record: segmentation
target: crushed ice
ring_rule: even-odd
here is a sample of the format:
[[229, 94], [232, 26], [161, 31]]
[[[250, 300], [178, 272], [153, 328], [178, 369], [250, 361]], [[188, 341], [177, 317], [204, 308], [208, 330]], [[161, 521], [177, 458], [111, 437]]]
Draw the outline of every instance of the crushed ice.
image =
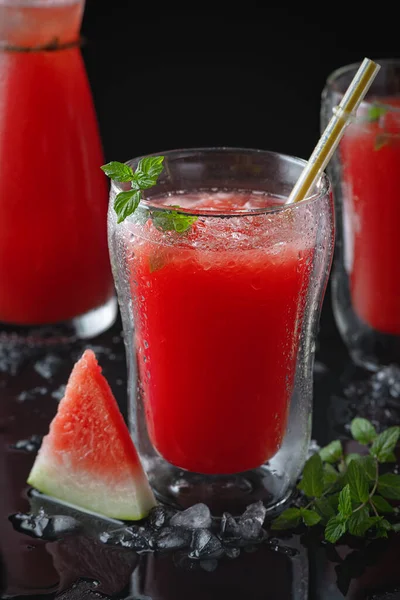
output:
[[[279, 544], [274, 537], [271, 545], [264, 524], [266, 516], [266, 508], [260, 500], [248, 506], [241, 516], [234, 517], [226, 511], [220, 519], [213, 518], [207, 506], [202, 502], [182, 511], [177, 511], [163, 505], [159, 505], [152, 509], [146, 519], [138, 523], [121, 524], [121, 527], [106, 527], [105, 522], [100, 520], [95, 531], [91, 531], [91, 536], [107, 545], [125, 548], [140, 554], [151, 552], [172, 552], [177, 561], [193, 569], [193, 563], [205, 570], [214, 571], [220, 558], [236, 559], [242, 551], [249, 552], [255, 551], [260, 543], [268, 543], [272, 549], [279, 551]], [[48, 516], [42, 509], [34, 514], [18, 513], [9, 518], [15, 529], [29, 535], [51, 541], [78, 531], [85, 534], [85, 527], [77, 517], [60, 515]]]
[[353, 381], [344, 389], [344, 395], [351, 403], [351, 409], [357, 416], [361, 416], [371, 420], [377, 428], [396, 425], [400, 422], [400, 367], [393, 365], [389, 365], [374, 373], [365, 379]]

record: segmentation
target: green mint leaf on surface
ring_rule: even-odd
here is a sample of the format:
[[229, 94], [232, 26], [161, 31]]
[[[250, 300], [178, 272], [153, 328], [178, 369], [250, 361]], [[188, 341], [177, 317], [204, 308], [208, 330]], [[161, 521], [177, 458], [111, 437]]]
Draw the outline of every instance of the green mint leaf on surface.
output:
[[295, 528], [299, 525], [301, 517], [301, 510], [298, 508], [288, 508], [280, 514], [277, 518], [273, 520], [271, 527], [274, 530], [282, 530]]
[[315, 510], [311, 510], [303, 508], [301, 508], [300, 511], [301, 517], [305, 525], [309, 526], [313, 526], [320, 522], [321, 521], [321, 517]]
[[335, 440], [320, 450], [319, 454], [322, 460], [323, 461], [332, 464], [340, 460], [343, 454], [343, 450], [341, 442], [339, 440]]
[[307, 497], [315, 497], [317, 498], [321, 496], [324, 490], [324, 482], [323, 477], [324, 477], [322, 460], [319, 454], [315, 452], [307, 461], [303, 470], [303, 475], [298, 487]]
[[386, 500], [381, 496], [377, 495], [374, 495], [371, 500], [377, 511], [381, 513], [393, 513], [394, 509], [392, 505]]
[[387, 473], [380, 476], [378, 480], [378, 484], [377, 488], [380, 495], [387, 499], [396, 500], [400, 500], [400, 475], [392, 473]]
[[389, 453], [387, 457], [385, 462], [388, 463], [393, 463], [397, 462], [397, 460], [396, 456], [393, 451], [392, 453]]
[[394, 450], [398, 441], [400, 433], [400, 426], [395, 426], [387, 429], [377, 436], [372, 445], [370, 449], [370, 454], [375, 457], [378, 461], [382, 463], [387, 462], [388, 459], [391, 459]]
[[364, 418], [354, 418], [351, 423], [350, 427], [352, 436], [356, 440], [361, 444], [369, 444], [373, 442], [377, 435], [375, 428], [370, 421]]
[[324, 487], [324, 491], [328, 490], [331, 486], [337, 482], [340, 477], [339, 473], [332, 464], [327, 463], [323, 465]]
[[337, 506], [333, 507], [332, 504], [328, 498], [323, 497], [315, 500], [314, 506], [317, 511], [323, 520], [326, 521], [332, 517], [336, 515], [336, 510]]
[[378, 121], [382, 115], [383, 116], [387, 111], [385, 107], [377, 105], [371, 105], [368, 110], [368, 120], [371, 122]]
[[114, 204], [114, 209], [118, 217], [117, 222], [120, 223], [126, 219], [129, 215], [133, 214], [139, 204], [141, 198], [140, 191], [136, 190], [130, 190], [132, 191], [121, 192], [115, 197]]
[[369, 482], [366, 474], [363, 468], [357, 460], [352, 460], [348, 466], [346, 476], [346, 480], [348, 483], [351, 496], [352, 500], [362, 503], [367, 502], [369, 497]]
[[131, 190], [122, 192], [117, 195], [114, 202], [114, 209], [118, 217], [117, 223], [120, 223], [135, 212], [139, 204], [142, 197], [142, 191], [156, 185], [159, 174], [162, 173], [164, 156], [153, 156], [140, 159], [134, 173], [132, 168], [128, 165], [114, 161], [102, 166], [101, 169], [112, 179], [119, 182], [131, 182]]
[[349, 465], [351, 461], [355, 460], [359, 460], [363, 457], [360, 454], [356, 453], [351, 453], [345, 456], [345, 463], [347, 467]]
[[359, 461], [360, 467], [361, 465], [366, 474], [371, 483], [371, 481], [375, 481], [377, 474], [377, 463], [376, 459], [372, 456], [367, 455], [360, 458]]
[[388, 531], [392, 530], [392, 526], [382, 515], [377, 517], [370, 517], [370, 524], [371, 522], [370, 528], [373, 527], [375, 531], [375, 538], [388, 538]]
[[394, 523], [396, 524], [392, 524], [392, 530], [395, 532], [399, 532], [400, 530], [400, 523]]
[[125, 182], [132, 181], [134, 177], [134, 174], [132, 169], [129, 165], [115, 161], [112, 161], [100, 167], [107, 176], [116, 181], [121, 182]]
[[326, 540], [332, 543], [336, 543], [346, 532], [347, 526], [346, 522], [339, 517], [335, 516], [330, 519], [327, 524], [325, 528], [325, 536]]
[[189, 230], [196, 221], [198, 217], [177, 212], [176, 210], [169, 210], [157, 211], [151, 210], [151, 217], [156, 228], [163, 231], [174, 231], [181, 234]]
[[347, 524], [348, 528], [350, 534], [357, 536], [362, 537], [371, 526], [371, 523], [369, 515], [369, 508], [365, 506], [360, 509], [352, 513], [348, 520]]
[[339, 516], [343, 519], [347, 519], [352, 513], [352, 503], [351, 498], [350, 485], [347, 483], [339, 494], [338, 508]]

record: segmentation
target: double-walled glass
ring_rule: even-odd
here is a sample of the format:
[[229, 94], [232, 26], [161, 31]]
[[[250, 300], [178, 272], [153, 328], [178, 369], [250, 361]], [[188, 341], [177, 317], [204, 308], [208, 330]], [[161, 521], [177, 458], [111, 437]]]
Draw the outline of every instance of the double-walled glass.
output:
[[[393, 363], [400, 364], [400, 265], [398, 257], [398, 245], [400, 221], [400, 60], [380, 60], [381, 68], [366, 97], [349, 125], [327, 169], [333, 185], [337, 210], [338, 235], [332, 279], [333, 308], [338, 328], [354, 361], [358, 364], [371, 370]], [[322, 95], [321, 128], [325, 128], [332, 115], [332, 111], [339, 103], [359, 65], [355, 64], [342, 67], [330, 75]]]
[[[134, 214], [118, 225], [113, 207], [115, 196], [130, 185], [112, 183], [108, 222], [111, 260], [123, 321], [129, 375], [130, 423], [132, 434], [154, 490], [160, 499], [183, 507], [203, 501], [217, 514], [223, 510], [240, 511], [251, 502], [262, 499], [270, 510], [278, 508], [289, 497], [306, 459], [310, 439], [312, 408], [312, 371], [317, 324], [331, 263], [334, 232], [333, 206], [329, 181], [324, 175], [308, 200], [287, 207], [283, 204], [305, 165], [303, 160], [270, 152], [247, 149], [213, 148], [166, 151], [163, 171], [156, 186], [146, 190], [146, 197]], [[134, 169], [139, 159], [128, 162]]]

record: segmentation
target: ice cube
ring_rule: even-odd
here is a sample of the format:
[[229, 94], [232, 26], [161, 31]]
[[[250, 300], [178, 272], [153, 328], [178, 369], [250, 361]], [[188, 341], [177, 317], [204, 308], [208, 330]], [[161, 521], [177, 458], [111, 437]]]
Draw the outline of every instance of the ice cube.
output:
[[61, 401], [65, 394], [66, 386], [67, 385], [63, 384], [61, 385], [51, 393], [51, 397], [58, 401]]
[[45, 379], [49, 380], [53, 378], [57, 373], [63, 361], [58, 355], [48, 354], [34, 364], [34, 370]]
[[46, 538], [48, 540], [57, 540], [62, 538], [67, 535], [74, 534], [81, 530], [82, 526], [77, 520], [70, 516], [59, 515], [50, 518], [50, 522], [45, 532]]
[[34, 400], [35, 399], [39, 396], [43, 396], [47, 395], [48, 391], [47, 387], [39, 386], [29, 390], [25, 390], [20, 393], [17, 397], [17, 401], [22, 403], [22, 402]]
[[236, 547], [226, 547], [225, 549], [225, 553], [228, 558], [234, 559], [240, 556], [240, 548]]
[[179, 526], [191, 529], [205, 529], [211, 526], [212, 522], [212, 517], [209, 509], [204, 503], [198, 503], [181, 512], [178, 512], [171, 518], [170, 523], [171, 526]]
[[119, 528], [113, 531], [103, 531], [99, 536], [100, 541], [106, 544], [119, 546], [131, 549], [137, 552], [146, 552], [152, 550], [154, 547], [154, 540], [149, 531], [146, 530], [142, 527], [129, 526], [127, 527]]
[[20, 440], [11, 446], [11, 448], [18, 450], [24, 451], [29, 453], [33, 452], [37, 452], [40, 447], [42, 440], [42, 436], [34, 434], [28, 439]]
[[164, 527], [163, 529], [157, 538], [156, 543], [156, 548], [159, 550], [176, 550], [184, 548], [190, 546], [192, 535], [191, 531], [182, 527]]
[[95, 589], [99, 586], [99, 582], [95, 581], [91, 581], [80, 579], [75, 583], [68, 589], [57, 595], [57, 600], [101, 600], [99, 599], [107, 600], [112, 598], [103, 594]]
[[44, 538], [44, 533], [49, 524], [50, 520], [48, 516], [41, 510], [37, 515], [21, 513], [17, 513], [10, 516], [9, 518], [15, 530], [26, 534], [36, 538]]
[[221, 542], [216, 535], [207, 529], [196, 529], [193, 533], [191, 545], [191, 550], [188, 556], [193, 559], [208, 558], [218, 558], [224, 554], [224, 550]]
[[240, 539], [241, 535], [241, 531], [235, 519], [228, 512], [223, 513], [221, 520], [220, 534], [223, 539], [230, 540], [236, 540]]
[[168, 524], [169, 521], [174, 512], [166, 507], [161, 505], [159, 505], [153, 508], [152, 508], [149, 514], [148, 518], [149, 526], [157, 530]]
[[243, 514], [238, 520], [238, 524], [241, 536], [246, 540], [251, 540], [253, 541], [261, 539], [266, 536], [264, 531], [263, 533], [262, 526], [265, 519], [266, 509], [261, 501], [248, 506]]

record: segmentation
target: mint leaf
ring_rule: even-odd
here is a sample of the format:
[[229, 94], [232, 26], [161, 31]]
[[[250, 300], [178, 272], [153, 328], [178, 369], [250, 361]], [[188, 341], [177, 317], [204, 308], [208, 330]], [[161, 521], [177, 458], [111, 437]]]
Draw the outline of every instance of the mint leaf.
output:
[[142, 197], [141, 192], [155, 185], [160, 174], [163, 168], [162, 163], [165, 157], [161, 156], [145, 157], [139, 161], [135, 173], [129, 165], [114, 161], [102, 166], [101, 169], [110, 177], [116, 181], [123, 182], [131, 182], [131, 190], [122, 192], [117, 195], [114, 202], [114, 209], [118, 217], [117, 223], [121, 223], [129, 216], [134, 213], [138, 206]]
[[339, 472], [338, 472], [332, 464], [327, 463], [323, 466], [324, 480], [324, 491], [325, 491], [330, 488], [333, 484], [337, 482], [340, 476]]
[[282, 530], [294, 528], [298, 526], [300, 522], [301, 516], [301, 510], [297, 508], [288, 508], [280, 514], [277, 518], [272, 521], [271, 528], [274, 530]]
[[125, 182], [132, 181], [134, 177], [134, 174], [132, 169], [129, 165], [115, 161], [112, 161], [100, 167], [107, 176], [116, 181], [121, 182]]
[[352, 460], [358, 460], [362, 458], [362, 457], [360, 454], [356, 453], [349, 453], [345, 458], [345, 464], [348, 466]]
[[351, 498], [350, 485], [347, 483], [339, 494], [339, 498], [338, 507], [339, 516], [343, 519], [347, 519], [352, 513], [352, 505]]
[[157, 156], [155, 157], [145, 157], [139, 161], [134, 176], [136, 180], [140, 185], [141, 189], [145, 189], [149, 188], [153, 186], [157, 183], [157, 180], [163, 169], [163, 164], [164, 156]]
[[392, 473], [387, 473], [380, 476], [378, 480], [378, 492], [385, 498], [395, 500], [400, 500], [400, 475]]
[[384, 517], [381, 516], [377, 517], [370, 517], [371, 527], [374, 527], [375, 531], [375, 538], [387, 538], [388, 536], [387, 532], [392, 530], [392, 526]]
[[121, 192], [115, 197], [114, 204], [114, 209], [118, 216], [117, 223], [121, 223], [126, 218], [134, 212], [139, 204], [140, 200], [140, 191], [134, 190], [130, 190], [132, 191]]
[[315, 508], [323, 519], [328, 520], [336, 514], [336, 507], [333, 507], [330, 502], [327, 498], [322, 497], [318, 499], [313, 503]]
[[368, 479], [371, 481], [375, 481], [377, 474], [377, 462], [375, 458], [369, 455], [361, 458], [358, 461], [360, 465], [364, 470], [366, 474]]
[[387, 112], [387, 109], [382, 106], [375, 105], [371, 105], [368, 110], [368, 119], [370, 122], [377, 121]]
[[190, 229], [193, 224], [197, 221], [198, 217], [177, 212], [176, 210], [171, 210], [155, 211], [151, 210], [150, 212], [152, 220], [156, 228], [162, 231], [174, 231], [180, 234], [184, 233]]
[[367, 476], [364, 469], [357, 460], [352, 460], [349, 465], [346, 474], [346, 480], [348, 483], [352, 499], [357, 502], [363, 503], [368, 501], [369, 495], [369, 484]]
[[383, 513], [393, 513], [394, 509], [390, 503], [382, 497], [378, 495], [374, 495], [371, 500], [377, 511]]
[[400, 523], [394, 523], [396, 524], [392, 524], [392, 530], [395, 532], [399, 532], [400, 530]]
[[311, 510], [302, 508], [300, 509], [301, 517], [307, 526], [313, 526], [320, 522], [321, 518], [319, 514], [314, 510]]
[[319, 454], [322, 460], [323, 461], [332, 464], [340, 460], [343, 454], [343, 450], [341, 442], [339, 440], [335, 440], [320, 450]]
[[348, 529], [351, 534], [357, 536], [363, 536], [366, 532], [371, 526], [369, 515], [369, 511], [366, 506], [354, 512], [349, 518], [347, 522]]
[[374, 427], [371, 422], [364, 418], [354, 418], [351, 422], [350, 427], [352, 436], [356, 440], [361, 444], [365, 445], [371, 443], [377, 437], [377, 433]]
[[395, 426], [387, 429], [377, 436], [372, 445], [370, 449], [370, 454], [375, 457], [376, 457], [379, 462], [385, 462], [390, 459], [398, 441], [400, 433], [400, 426]]
[[327, 524], [325, 530], [325, 536], [326, 540], [332, 543], [336, 543], [345, 533], [347, 528], [346, 522], [341, 519], [335, 516], [330, 519]]
[[323, 465], [322, 460], [319, 454], [315, 452], [307, 461], [303, 470], [303, 475], [298, 487], [307, 497], [315, 497], [317, 498], [321, 496], [324, 490], [323, 471]]

